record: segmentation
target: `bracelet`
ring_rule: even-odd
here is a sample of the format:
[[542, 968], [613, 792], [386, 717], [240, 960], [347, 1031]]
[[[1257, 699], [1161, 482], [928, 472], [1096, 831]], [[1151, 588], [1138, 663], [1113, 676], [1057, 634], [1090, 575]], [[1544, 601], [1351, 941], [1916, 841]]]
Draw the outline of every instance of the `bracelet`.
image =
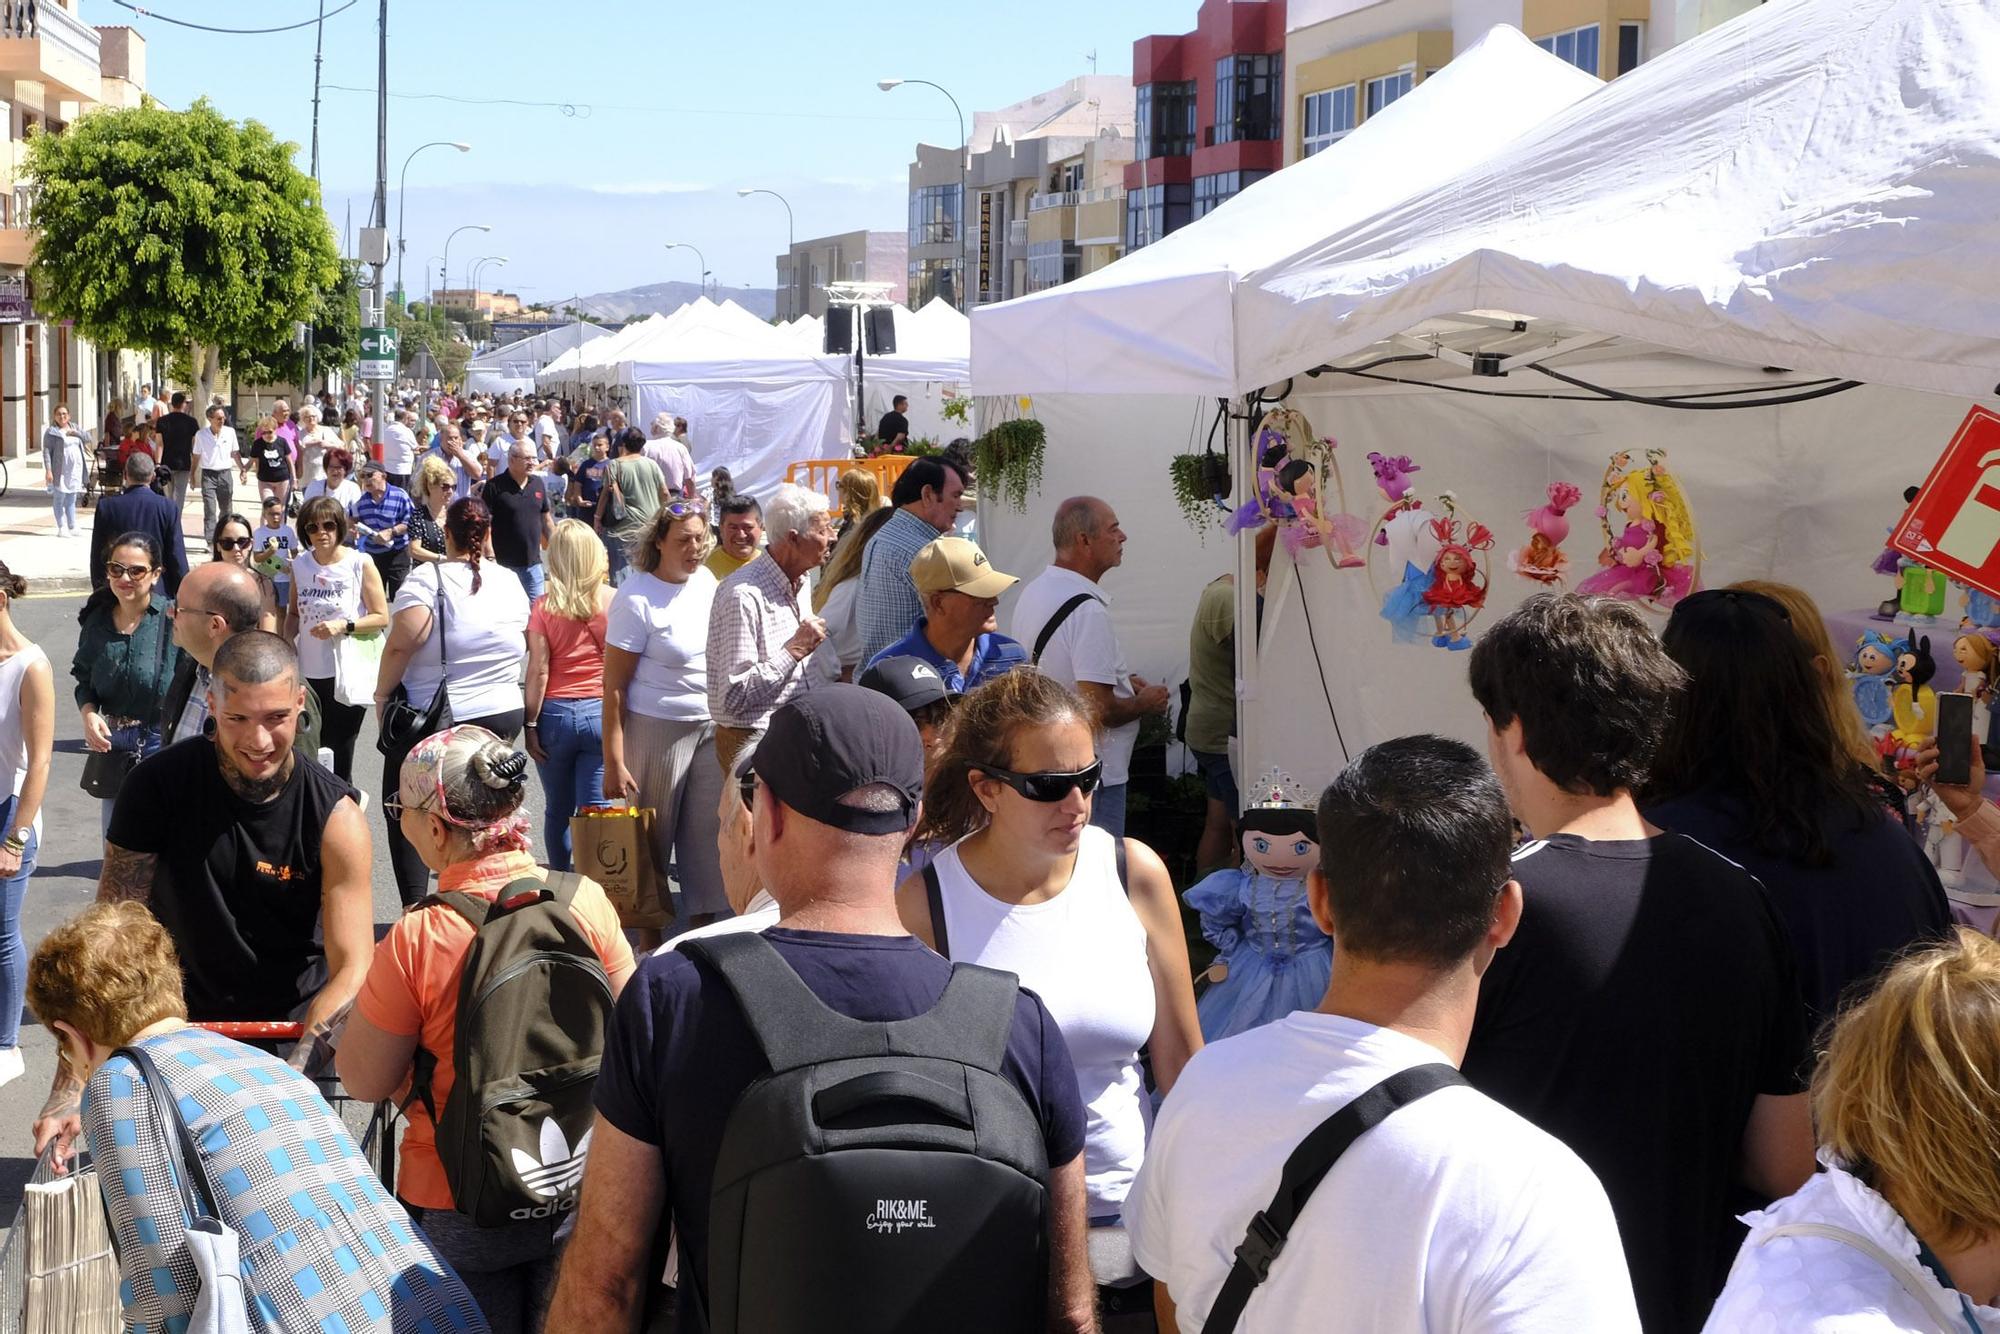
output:
[[531, 720], [524, 722], [523, 726], [525, 730], [538, 730], [538, 720]]

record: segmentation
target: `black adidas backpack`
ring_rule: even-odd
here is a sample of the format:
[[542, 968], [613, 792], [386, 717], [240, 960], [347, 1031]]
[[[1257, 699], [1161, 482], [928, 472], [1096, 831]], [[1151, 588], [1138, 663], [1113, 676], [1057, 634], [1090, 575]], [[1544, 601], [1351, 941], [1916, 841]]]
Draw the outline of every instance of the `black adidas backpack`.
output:
[[951, 1330], [955, 1334], [1014, 1334], [1047, 1328], [1047, 1150], [1037, 1114], [1001, 1070], [1019, 989], [1014, 975], [961, 963], [932, 1011], [906, 1020], [876, 1023], [848, 1019], [824, 1005], [762, 936], [741, 932], [688, 942], [680, 948], [719, 973], [731, 989], [772, 1070], [742, 1093], [726, 1123], [712, 1179], [707, 1272], [698, 1288], [712, 1334], [816, 1334], [829, 1328], [887, 1331]]
[[614, 1003], [602, 962], [568, 908], [581, 881], [573, 874], [550, 872], [546, 882], [528, 877], [509, 883], [490, 903], [484, 896], [455, 892], [431, 897], [470, 921], [476, 933], [465, 959], [459, 990], [453, 1056], [456, 1079], [441, 1110], [430, 1091], [436, 1060], [419, 1046], [413, 1087], [434, 1120], [437, 1150], [456, 1210], [483, 1228], [554, 1216], [574, 1209], [593, 1122], [593, 1094]]

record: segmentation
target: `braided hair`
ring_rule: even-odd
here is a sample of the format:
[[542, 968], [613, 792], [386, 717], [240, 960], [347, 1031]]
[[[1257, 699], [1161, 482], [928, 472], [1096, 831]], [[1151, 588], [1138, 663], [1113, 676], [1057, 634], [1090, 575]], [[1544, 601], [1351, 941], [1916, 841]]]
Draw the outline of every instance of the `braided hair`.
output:
[[451, 544], [466, 557], [471, 573], [470, 591], [475, 594], [480, 590], [482, 578], [480, 568], [491, 526], [491, 513], [482, 501], [468, 495], [456, 500], [446, 510], [444, 527]]

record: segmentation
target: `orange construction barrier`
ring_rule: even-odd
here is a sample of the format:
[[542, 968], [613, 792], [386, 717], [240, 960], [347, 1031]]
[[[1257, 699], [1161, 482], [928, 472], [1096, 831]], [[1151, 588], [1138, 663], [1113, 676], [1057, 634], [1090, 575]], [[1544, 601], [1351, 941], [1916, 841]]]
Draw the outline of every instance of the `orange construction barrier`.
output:
[[810, 460], [789, 465], [786, 482], [822, 492], [833, 503], [838, 503], [836, 489], [839, 476], [847, 470], [859, 468], [872, 473], [876, 478], [886, 499], [898, 478], [914, 461], [915, 455], [883, 455], [871, 458]]

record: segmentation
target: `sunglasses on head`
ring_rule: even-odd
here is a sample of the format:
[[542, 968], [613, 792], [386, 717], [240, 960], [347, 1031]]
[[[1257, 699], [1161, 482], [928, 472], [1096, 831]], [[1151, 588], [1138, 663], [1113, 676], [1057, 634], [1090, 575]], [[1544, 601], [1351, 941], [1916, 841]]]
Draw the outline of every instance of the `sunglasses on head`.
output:
[[110, 560], [106, 565], [107, 575], [113, 579], [127, 578], [140, 579], [148, 576], [153, 573], [153, 567], [146, 565], [125, 565]]
[[223, 550], [242, 550], [248, 548], [252, 543], [252, 539], [248, 537], [223, 537], [216, 540], [217, 548]]
[[987, 764], [975, 766], [983, 773], [1002, 782], [1030, 801], [1048, 803], [1062, 801], [1073, 789], [1089, 797], [1101, 781], [1102, 761], [1097, 761], [1081, 771], [1022, 773]]
[[700, 500], [677, 500], [669, 502], [661, 508], [672, 518], [678, 520], [693, 516], [705, 516], [705, 507]]

